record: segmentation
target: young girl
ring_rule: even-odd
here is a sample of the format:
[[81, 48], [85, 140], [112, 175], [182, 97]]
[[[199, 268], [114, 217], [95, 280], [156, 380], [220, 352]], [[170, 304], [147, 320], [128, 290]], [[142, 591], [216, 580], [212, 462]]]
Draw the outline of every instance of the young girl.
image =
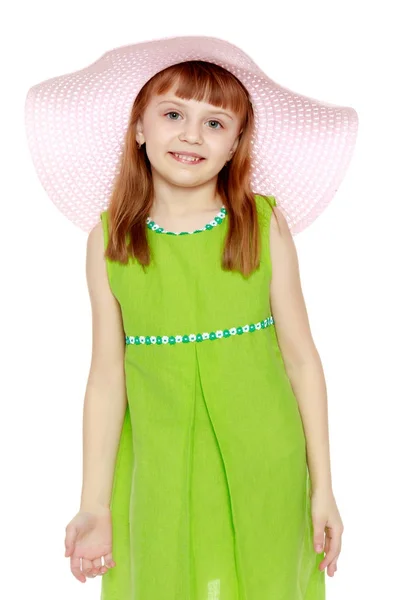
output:
[[[136, 81], [137, 88], [108, 208], [97, 212], [102, 220], [91, 229], [87, 245], [87, 278], [93, 314], [93, 352], [84, 407], [83, 483], [80, 510], [66, 527], [65, 546], [73, 575], [80, 581], [102, 574], [101, 600], [324, 600], [326, 571], [332, 577], [337, 569], [343, 526], [332, 489], [329, 453], [326, 392], [322, 367], [311, 334], [300, 283], [297, 256], [288, 220], [277, 206], [275, 196], [254, 187], [254, 167], [263, 155], [261, 105], [268, 106], [254, 74], [232, 59], [229, 70], [219, 63], [217, 45], [234, 48], [225, 42], [203, 38], [179, 38], [180, 43], [188, 43], [209, 59], [177, 60], [170, 42], [163, 40], [146, 44], [170, 66], [154, 68], [153, 76]], [[287, 215], [307, 217], [294, 203], [287, 202]], [[279, 150], [271, 136], [268, 143], [279, 165]], [[342, 162], [335, 174], [336, 188], [345, 168]], [[274, 124], [277, 142], [285, 134]], [[102, 135], [111, 136], [104, 119]], [[355, 141], [347, 135], [348, 152]]]

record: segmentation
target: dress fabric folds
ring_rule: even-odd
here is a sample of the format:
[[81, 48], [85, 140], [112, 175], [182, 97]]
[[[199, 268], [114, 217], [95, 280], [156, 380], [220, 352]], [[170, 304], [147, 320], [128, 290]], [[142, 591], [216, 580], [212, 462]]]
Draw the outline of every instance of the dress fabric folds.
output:
[[[101, 600], [325, 600], [325, 572], [317, 569], [324, 556], [313, 549], [309, 475], [306, 460], [306, 443], [298, 404], [286, 373], [271, 312], [269, 292], [272, 273], [269, 246], [270, 224], [275, 197], [255, 195], [261, 238], [261, 260], [259, 268], [246, 279], [241, 273], [222, 270], [221, 259], [229, 217], [223, 213], [199, 231], [178, 236], [149, 226], [147, 232], [153, 260], [145, 270], [131, 256], [125, 265], [106, 259], [110, 288], [120, 305], [126, 340], [124, 365], [128, 401], [116, 460], [111, 505], [113, 528], [113, 556], [117, 566], [102, 576]], [[108, 210], [101, 213], [105, 246], [108, 241]]]

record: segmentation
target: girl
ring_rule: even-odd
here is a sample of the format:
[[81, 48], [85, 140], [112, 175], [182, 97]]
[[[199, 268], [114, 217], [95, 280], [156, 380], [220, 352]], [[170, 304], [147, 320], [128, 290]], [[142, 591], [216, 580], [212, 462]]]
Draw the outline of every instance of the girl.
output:
[[[137, 88], [108, 207], [98, 211], [101, 221], [90, 230], [87, 246], [87, 278], [93, 317], [93, 353], [85, 398], [83, 422], [83, 481], [80, 510], [66, 527], [65, 546], [73, 575], [80, 581], [102, 574], [101, 599], [109, 600], [325, 600], [325, 568], [331, 577], [337, 569], [343, 525], [333, 494], [330, 469], [326, 392], [323, 370], [311, 334], [300, 283], [297, 257], [290, 227], [297, 227], [277, 206], [276, 197], [253, 185], [263, 152], [261, 106], [268, 105], [250, 67], [245, 71], [231, 44], [209, 38], [180, 38], [177, 42], [186, 44], [187, 59], [177, 62], [173, 43], [164, 40], [147, 43], [146, 50], [168, 59], [170, 66], [154, 68], [154, 74], [136, 82]], [[217, 49], [223, 46], [237, 56], [228, 69], [221, 65]], [[295, 191], [287, 215], [296, 218]], [[268, 145], [279, 163], [279, 152], [271, 137]], [[193, 47], [208, 60], [189, 58]], [[276, 141], [285, 136], [275, 124]], [[138, 45], [135, 56], [136, 70], [142, 46]], [[348, 153], [355, 141], [347, 134]], [[356, 118], [353, 109], [347, 109], [354, 125]]]

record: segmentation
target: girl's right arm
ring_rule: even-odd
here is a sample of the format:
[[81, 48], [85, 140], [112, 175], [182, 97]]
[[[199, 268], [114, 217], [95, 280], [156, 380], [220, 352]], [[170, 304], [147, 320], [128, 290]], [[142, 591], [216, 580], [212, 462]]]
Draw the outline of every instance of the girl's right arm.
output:
[[92, 358], [84, 401], [83, 420], [83, 476], [80, 511], [91, 511], [103, 508], [109, 508], [112, 490], [115, 462], [127, 403], [124, 366], [125, 338], [119, 304], [110, 289], [104, 255], [104, 241], [101, 221], [88, 234], [87, 247], [86, 274], [92, 313]]

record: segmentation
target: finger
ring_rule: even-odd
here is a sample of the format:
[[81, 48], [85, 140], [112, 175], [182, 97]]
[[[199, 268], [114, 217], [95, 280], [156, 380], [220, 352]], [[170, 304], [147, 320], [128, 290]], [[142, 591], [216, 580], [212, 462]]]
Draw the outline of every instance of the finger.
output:
[[102, 557], [97, 558], [92, 561], [93, 563], [93, 572], [97, 573], [98, 574], [103, 574], [107, 571], [107, 567], [105, 565], [104, 560], [104, 556], [100, 556]]
[[70, 560], [70, 568], [73, 575], [74, 575], [76, 579], [84, 583], [86, 581], [86, 577], [84, 575], [81, 570], [81, 560], [80, 558], [76, 556], [72, 556]]
[[321, 520], [314, 519], [313, 524], [313, 528], [314, 532], [313, 539], [314, 547], [316, 552], [321, 553], [323, 550], [325, 542], [325, 528], [326, 522]]
[[332, 529], [330, 537], [331, 537], [329, 544], [329, 549], [325, 556], [325, 557], [319, 566], [320, 570], [325, 569], [335, 558], [339, 556], [341, 549], [341, 534], [338, 530]]
[[112, 557], [112, 553], [110, 553], [93, 560], [93, 564], [94, 568], [96, 568], [98, 573], [103, 574], [107, 572], [107, 571], [115, 566], [115, 562]]
[[107, 568], [112, 568], [116, 566], [116, 564], [114, 560], [113, 559], [112, 553], [111, 552], [105, 555], [104, 556], [104, 563]]
[[324, 551], [325, 555], [330, 551], [331, 543], [331, 537], [327, 534], [326, 533], [325, 540]]
[[330, 565], [328, 565], [327, 573], [329, 576], [333, 576], [337, 569], [337, 563], [338, 557], [334, 558]]
[[93, 565], [92, 561], [86, 558], [82, 558], [82, 571], [85, 576], [93, 576]]

